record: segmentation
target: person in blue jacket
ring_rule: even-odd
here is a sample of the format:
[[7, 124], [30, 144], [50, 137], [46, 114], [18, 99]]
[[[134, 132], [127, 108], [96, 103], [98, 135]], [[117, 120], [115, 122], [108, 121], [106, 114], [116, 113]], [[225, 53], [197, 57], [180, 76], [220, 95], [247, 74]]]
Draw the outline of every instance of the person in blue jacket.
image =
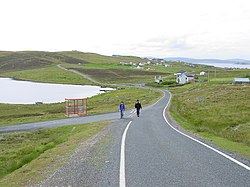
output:
[[120, 104], [119, 108], [121, 116], [121, 120], [123, 118], [125, 109], [125, 105], [123, 101], [120, 103]]

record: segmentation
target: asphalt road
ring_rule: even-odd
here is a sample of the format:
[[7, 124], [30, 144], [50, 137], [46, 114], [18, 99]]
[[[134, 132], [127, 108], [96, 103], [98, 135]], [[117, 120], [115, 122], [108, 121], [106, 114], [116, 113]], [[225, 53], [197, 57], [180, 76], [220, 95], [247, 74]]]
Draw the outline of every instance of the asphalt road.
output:
[[106, 120], [114, 120], [118, 118], [119, 117], [119, 113], [106, 113], [108, 114], [92, 115], [93, 116], [75, 117], [57, 120], [47, 121], [41, 122], [37, 122], [24, 124], [9, 126], [1, 126], [0, 129], [0, 134], [3, 133], [19, 131], [29, 131], [41, 129], [57, 127], [62, 126], [79, 124], [83, 124], [101, 121]]
[[108, 117], [116, 119], [113, 122], [97, 140], [89, 146], [85, 146], [79, 147], [72, 156], [71, 160], [65, 165], [48, 178], [40, 183], [41, 186], [127, 186], [131, 187], [148, 186], [220, 186], [233, 186], [237, 187], [244, 186], [250, 186], [250, 172], [249, 167], [220, 152], [215, 149], [182, 134], [173, 129], [166, 121], [163, 116], [165, 107], [168, 103], [170, 95], [166, 91], [164, 96], [160, 101], [154, 105], [143, 109], [140, 117], [137, 117], [134, 112], [127, 112], [125, 119], [117, 119], [117, 114], [100, 115], [95, 117]]

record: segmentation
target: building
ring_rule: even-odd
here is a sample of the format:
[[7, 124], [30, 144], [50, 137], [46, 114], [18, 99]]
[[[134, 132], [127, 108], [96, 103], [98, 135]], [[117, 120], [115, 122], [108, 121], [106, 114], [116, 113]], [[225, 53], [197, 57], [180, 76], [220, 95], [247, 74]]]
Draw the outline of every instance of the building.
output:
[[234, 78], [234, 82], [233, 80], [234, 84], [250, 84], [250, 82], [249, 78]]
[[139, 65], [135, 68], [140, 69], [144, 69], [144, 67]]
[[158, 77], [158, 79], [155, 75], [155, 83], [159, 83], [164, 81], [163, 80], [161, 76]]
[[197, 76], [193, 74], [189, 74], [188, 72], [181, 70], [183, 71], [180, 71], [175, 74], [176, 76], [176, 82], [179, 84], [186, 84], [188, 82], [194, 82], [195, 80], [196, 78], [197, 80]]
[[180, 75], [184, 73], [188, 73], [186, 71], [182, 70], [178, 72], [174, 75]]
[[203, 71], [199, 73], [201, 74], [199, 75], [203, 76], [207, 75], [207, 73]]

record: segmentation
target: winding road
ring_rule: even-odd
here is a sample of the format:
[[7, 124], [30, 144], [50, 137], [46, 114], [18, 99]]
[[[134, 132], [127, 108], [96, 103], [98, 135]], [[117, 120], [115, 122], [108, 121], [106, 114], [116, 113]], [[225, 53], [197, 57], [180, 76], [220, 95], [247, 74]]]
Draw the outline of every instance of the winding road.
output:
[[87, 147], [81, 146], [74, 152], [69, 162], [36, 186], [118, 186], [122, 187], [155, 186], [219, 186], [233, 186], [237, 187], [242, 186], [250, 186], [250, 167], [245, 162], [245, 164], [229, 156], [223, 151], [219, 151], [216, 147], [206, 144], [201, 140], [199, 140], [176, 129], [169, 118], [167, 111], [171, 95], [167, 92], [163, 92], [166, 94], [156, 104], [143, 108], [140, 118], [136, 116], [134, 111], [126, 111], [125, 115], [125, 119], [119, 119], [119, 113], [112, 113], [78, 118], [74, 118], [6, 127], [0, 127], [0, 133], [19, 130], [31, 130], [56, 126], [88, 123], [103, 120], [112, 120], [112, 122], [106, 130], [102, 138], [92, 145]]

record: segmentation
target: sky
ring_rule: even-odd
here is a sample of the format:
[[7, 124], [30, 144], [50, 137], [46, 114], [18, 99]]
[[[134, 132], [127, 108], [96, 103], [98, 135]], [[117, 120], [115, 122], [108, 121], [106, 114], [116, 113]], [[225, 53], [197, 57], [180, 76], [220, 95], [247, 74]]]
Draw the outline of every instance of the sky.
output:
[[51, 51], [67, 51], [76, 50], [84, 52], [91, 52], [106, 55], [131, 55], [144, 57], [149, 56], [162, 58], [167, 57], [213, 58], [228, 59], [235, 58], [250, 59], [250, 0], [0, 0], [0, 51], [19, 51], [28, 50]]

